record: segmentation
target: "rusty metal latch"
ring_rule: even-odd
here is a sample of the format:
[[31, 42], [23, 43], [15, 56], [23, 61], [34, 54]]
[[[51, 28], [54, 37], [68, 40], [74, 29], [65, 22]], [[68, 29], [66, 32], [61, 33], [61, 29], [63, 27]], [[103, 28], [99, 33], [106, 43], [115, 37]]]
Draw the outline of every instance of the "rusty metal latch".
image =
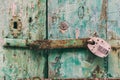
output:
[[61, 40], [38, 40], [34, 41], [27, 39], [22, 40], [24, 39], [13, 39], [5, 38], [4, 41], [4, 47], [30, 47], [32, 49], [49, 49], [64, 48], [82, 48], [87, 47], [88, 42], [87, 44], [87, 41], [90, 39], [88, 38], [79, 39], [75, 39]]
[[[104, 55], [100, 56], [102, 55], [98, 55], [94, 53], [97, 53], [93, 51], [97, 51], [98, 50], [94, 50], [92, 51], [91, 47], [92, 48], [96, 47], [96, 43], [95, 40], [91, 40], [91, 38], [74, 39], [60, 40], [38, 40], [34, 41], [29, 39], [12, 39], [6, 38], [2, 41], [4, 41], [4, 45], [2, 46], [7, 47], [20, 47], [34, 49], [52, 49], [67, 48], [89, 48], [92, 53], [96, 55], [100, 57], [105, 57], [109, 54], [108, 53], [110, 50], [107, 49], [114, 49], [114, 51], [116, 47], [117, 49], [120, 48], [120, 44], [119, 46], [120, 40], [106, 40], [108, 44], [109, 44], [113, 47], [112, 48], [108, 46], [109, 47], [105, 48], [104, 45], [102, 45], [105, 51]], [[92, 47], [89, 46], [92, 45]], [[106, 43], [105, 44], [106, 46]]]
[[[63, 48], [83, 48], [87, 47], [87, 44], [95, 44], [94, 40], [93, 42], [89, 41], [90, 38], [75, 39], [61, 40], [38, 40], [34, 41], [29, 39], [16, 39], [4, 38], [3, 42], [3, 46], [5, 47], [9, 46], [7, 47], [30, 47], [34, 49], [36, 47], [38, 49], [48, 49]], [[113, 48], [119, 48], [120, 46], [120, 40], [107, 40], [107, 41], [112, 47]]]

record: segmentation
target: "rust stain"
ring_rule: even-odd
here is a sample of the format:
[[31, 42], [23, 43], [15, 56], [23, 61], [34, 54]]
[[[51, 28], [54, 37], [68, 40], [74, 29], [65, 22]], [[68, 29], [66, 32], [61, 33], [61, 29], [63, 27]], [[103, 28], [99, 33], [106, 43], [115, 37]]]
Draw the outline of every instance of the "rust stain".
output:
[[118, 54], [119, 50], [120, 52], [120, 47], [112, 46], [111, 50], [112, 48], [112, 52], [110, 53], [117, 54]]
[[2, 37], [4, 37], [4, 30], [2, 30]]
[[120, 50], [120, 48], [116, 47], [112, 47], [112, 48], [113, 51], [117, 51], [119, 48]]
[[101, 76], [96, 76], [102, 74], [103, 74], [103, 73], [99, 65], [97, 65], [92, 74], [92, 75], [94, 78], [99, 77]]
[[81, 39], [76, 39], [62, 40], [40, 40], [34, 41], [34, 42], [30, 44], [30, 47], [34, 49], [49, 49], [62, 48], [77, 48], [86, 47], [87, 43], [87, 40], [90, 38], [85, 38]]
[[[102, 9], [100, 17], [100, 24], [101, 22], [99, 32], [101, 32], [99, 33], [104, 32], [103, 30], [105, 30], [105, 31], [106, 32], [101, 34], [102, 37], [103, 37], [107, 39], [107, 18], [108, 18], [107, 15], [107, 10], [108, 4], [108, 0], [103, 0], [102, 5]], [[105, 34], [106, 34], [106, 35], [105, 35]], [[103, 36], [103, 35], [104, 35], [104, 36]]]
[[108, 0], [103, 0], [102, 5], [102, 10], [100, 20], [105, 20], [103, 19], [107, 20], [107, 12]]
[[67, 23], [68, 22], [61, 22], [60, 25], [60, 29], [63, 30], [67, 30], [69, 27]]

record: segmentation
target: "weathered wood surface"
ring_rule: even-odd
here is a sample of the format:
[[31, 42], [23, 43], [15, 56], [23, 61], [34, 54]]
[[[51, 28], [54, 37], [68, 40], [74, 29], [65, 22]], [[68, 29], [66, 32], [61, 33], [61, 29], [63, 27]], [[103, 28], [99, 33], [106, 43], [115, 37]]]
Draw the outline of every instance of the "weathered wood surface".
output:
[[[49, 38], [52, 39], [61, 39], [76, 38], [76, 35], [76, 34], [80, 34], [78, 35], [77, 36], [80, 38], [85, 37], [83, 38], [90, 36], [98, 36], [105, 39], [108, 39], [108, 42], [113, 45], [113, 49], [108, 57], [108, 61], [106, 57], [105, 61], [101, 60], [100, 62], [101, 64], [103, 61], [103, 65], [102, 66], [98, 65], [102, 68], [108, 68], [105, 70], [103, 70], [103, 76], [99, 75], [99, 69], [94, 73], [95, 75], [92, 75], [92, 72], [88, 71], [88, 73], [87, 71], [90, 67], [84, 69], [85, 67], [80, 68], [83, 66], [85, 63], [81, 61], [84, 60], [84, 59], [80, 60], [81, 55], [78, 55], [78, 54], [82, 54], [83, 55], [81, 51], [80, 50], [77, 55], [73, 50], [73, 53], [72, 50], [68, 50], [68, 52], [64, 52], [63, 50], [58, 51], [53, 51], [49, 56], [49, 77], [64, 78], [68, 78], [75, 77], [73, 78], [82, 77], [93, 77], [96, 75], [98, 76], [96, 77], [105, 77], [114, 78], [119, 77], [120, 73], [119, 54], [119, 4], [119, 0], [111, 1], [113, 0], [103, 0], [99, 1], [95, 0], [91, 1], [92, 3], [92, 5], [89, 1], [91, 0], [81, 1], [77, 1], [66, 0], [68, 1], [63, 0], [59, 0], [52, 3], [50, 0], [48, 4], [52, 4], [55, 6], [53, 7], [49, 6]], [[69, 28], [63, 32], [62, 33], [59, 27], [61, 22], [63, 22], [63, 21], [67, 22], [67, 23], [69, 26]], [[79, 12], [82, 12], [80, 18], [77, 14], [78, 11], [81, 6], [81, 11]], [[78, 59], [78, 63], [79, 62], [82, 62], [82, 64], [76, 65], [77, 62], [75, 61], [74, 60], [74, 59]], [[95, 60], [91, 59], [92, 60], [96, 62], [96, 64], [89, 64], [95, 66], [100, 63]], [[86, 56], [90, 54], [89, 51], [87, 55], [87, 52], [83, 51], [84, 52]], [[86, 75], [85, 76], [84, 72], [87, 72], [88, 74]], [[92, 67], [91, 71], [96, 68]], [[70, 61], [66, 63], [67, 60], [72, 60]], [[91, 60], [87, 57], [84, 58], [87, 59]], [[53, 13], [55, 17], [56, 16], [54, 19], [53, 15]], [[61, 54], [59, 56], [59, 53], [63, 53]], [[84, 11], [84, 15], [83, 13], [82, 11]], [[79, 68], [75, 68], [78, 67], [79, 67]]]
[[[94, 46], [94, 41], [90, 41], [89, 42], [90, 38], [86, 38], [74, 39], [58, 40], [38, 40], [24, 39], [18, 39], [4, 38], [3, 43], [3, 47], [13, 47], [18, 48], [22, 47], [20, 48], [34, 49], [38, 50], [45, 49], [55, 49], [64, 48], [62, 49], [69, 48], [87, 48], [87, 44], [93, 44]], [[116, 49], [120, 49], [120, 40], [104, 40], [109, 44], [110, 44], [113, 50]]]
[[[120, 37], [119, 26], [119, 16], [120, 18], [119, 12], [120, 8], [119, 4], [119, 0], [48, 0], [48, 26], [46, 26], [46, 0], [0, 0], [1, 1], [0, 5], [0, 16], [1, 20], [0, 25], [0, 65], [1, 63], [0, 70], [0, 80], [7, 80], [28, 79], [32, 77], [35, 78], [42, 78], [46, 76], [46, 77], [53, 78], [91, 78], [96, 77], [101, 78], [105, 77], [114, 78], [120, 78], [120, 51], [119, 46], [120, 40], [119, 42]], [[51, 40], [71, 39], [86, 38], [93, 36], [98, 36], [102, 38], [107, 39], [114, 47], [111, 53], [108, 57], [108, 61], [107, 63], [107, 59], [105, 59], [99, 58], [92, 54], [89, 50], [85, 49], [65, 49], [47, 50], [49, 51], [41, 50], [39, 51], [20, 48], [19, 49], [14, 47], [12, 48], [3, 48], [3, 38], [5, 37], [11, 39], [16, 38], [16, 34], [17, 35], [17, 39], [26, 39], [37, 40], [41, 39], [42, 40], [46, 38], [46, 36], [47, 36]], [[18, 28], [15, 26], [18, 25], [16, 22], [12, 22], [14, 17], [18, 17], [18, 22], [22, 21], [22, 30], [17, 32], [15, 30], [14, 32], [10, 30], [9, 26], [13, 25], [14, 23], [14, 28]], [[43, 55], [48, 52], [48, 67], [47, 64], [47, 55]], [[48, 27], [48, 34], [49, 35], [46, 35], [47, 29], [46, 27]], [[46, 73], [47, 71], [48, 69], [48, 73]]]
[[[119, 0], [113, 0], [115, 1], [111, 0], [108, 0], [108, 25], [107, 29], [108, 29], [107, 33], [108, 37], [109, 40], [113, 40], [114, 41], [113, 44], [117, 43], [116, 44], [116, 46], [119, 46], [120, 34], [120, 19], [119, 21], [120, 15], [120, 9]], [[111, 75], [111, 77], [117, 78], [116, 77], [120, 78], [120, 53], [119, 55], [120, 51], [120, 48], [116, 48], [115, 50], [111, 51], [111, 54], [109, 56], [109, 61], [108, 59], [109, 63], [108, 67], [109, 66], [108, 68], [109, 72]]]
[[[60, 39], [67, 39], [84, 38], [92, 36], [100, 36], [100, 37], [105, 39], [106, 37], [106, 30], [103, 22], [105, 21], [104, 18], [99, 17], [101, 16], [103, 12], [102, 7], [102, 0], [79, 0], [49, 0], [48, 3], [48, 19], [49, 35], [49, 39], [59, 40]], [[104, 60], [93, 55], [86, 49], [62, 49], [58, 50], [50, 50], [48, 61], [49, 65], [49, 78], [84, 78], [101, 77], [105, 77], [104, 64]], [[102, 27], [100, 25], [101, 23]], [[98, 30], [101, 29], [100, 31]]]
[[[46, 36], [46, 0], [0, 0], [0, 19], [1, 17], [0, 26], [0, 80], [14, 80], [26, 78], [37, 77], [43, 78], [45, 73], [44, 74], [45, 68], [45, 63], [46, 59], [43, 53], [45, 53], [45, 51], [36, 51], [27, 49], [19, 48], [20, 49], [14, 48], [3, 48], [3, 41], [4, 37], [11, 39], [13, 39], [14, 38], [11, 31], [10, 30], [9, 26], [10, 24], [10, 20], [12, 20], [13, 16], [19, 16], [19, 18], [22, 23], [22, 29], [20, 35], [17, 36], [17, 39], [29, 39], [33, 40], [44, 39]], [[19, 26], [15, 21], [15, 28], [19, 27]]]

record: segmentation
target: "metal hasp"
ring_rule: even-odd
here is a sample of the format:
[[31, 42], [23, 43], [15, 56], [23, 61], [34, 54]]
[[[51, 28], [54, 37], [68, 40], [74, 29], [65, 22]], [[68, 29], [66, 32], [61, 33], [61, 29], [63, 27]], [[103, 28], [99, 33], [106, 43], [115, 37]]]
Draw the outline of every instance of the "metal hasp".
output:
[[38, 40], [34, 41], [26, 39], [27, 40], [19, 39], [10, 39], [6, 38], [5, 40], [4, 38], [4, 47], [30, 47], [32, 49], [50, 49], [65, 48], [80, 48], [87, 47], [87, 40], [89, 40], [89, 38], [77, 39], [62, 40]]
[[[4, 42], [3, 45], [5, 47], [21, 47], [25, 48], [23, 47], [29, 48], [30, 47], [34, 49], [48, 49], [63, 48], [83, 48], [87, 47], [88, 42], [90, 44], [94, 44], [94, 42], [91, 42], [87, 41], [91, 38], [74, 39], [64, 40], [38, 40], [34, 41], [29, 39], [12, 39], [6, 38], [2, 41]], [[120, 40], [107, 40], [107, 41], [111, 46], [113, 50], [115, 50], [119, 48], [120, 48]]]
[[87, 40], [90, 38], [84, 38], [82, 39], [76, 39], [62, 40], [39, 40], [35, 41], [31, 44], [30, 45], [31, 48], [36, 49], [51, 49], [64, 48], [82, 48], [87, 47]]

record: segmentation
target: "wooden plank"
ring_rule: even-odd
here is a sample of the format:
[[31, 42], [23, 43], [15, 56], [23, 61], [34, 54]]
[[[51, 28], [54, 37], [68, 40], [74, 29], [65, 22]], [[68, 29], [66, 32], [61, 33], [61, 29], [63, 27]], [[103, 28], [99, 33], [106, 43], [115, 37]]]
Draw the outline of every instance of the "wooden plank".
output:
[[[7, 47], [11, 48], [9, 47], [13, 48], [12, 47], [20, 48], [21, 46], [21, 48], [36, 49], [51, 49], [66, 48], [87, 48], [87, 44], [91, 44], [95, 42], [89, 42], [87, 41], [91, 38], [87, 38], [75, 39], [70, 39], [66, 40], [68, 39], [64, 40], [35, 40], [35, 41], [28, 39], [15, 39], [5, 38], [3, 41], [3, 46], [1, 47], [4, 47], [9, 48]], [[120, 40], [106, 40], [106, 42], [108, 42], [111, 46], [113, 50], [115, 49], [119, 49], [120, 47]]]
[[[48, 13], [48, 18], [49, 24], [48, 23], [49, 33], [49, 39], [55, 40], [66, 39], [85, 38], [92, 36], [100, 36], [104, 38], [106, 37], [106, 33], [107, 32], [103, 32], [103, 34], [104, 36], [101, 36], [98, 26], [99, 26], [100, 15], [102, 10], [101, 11], [102, 5], [102, 0], [99, 1], [97, 0], [59, 0], [49, 0], [48, 3], [48, 8], [49, 6]], [[87, 50], [85, 49], [61, 49], [59, 50], [50, 50], [49, 55], [48, 61], [49, 65], [49, 78], [86, 78], [91, 77], [89, 78], [96, 77], [102, 77], [102, 76], [104, 73], [104, 60], [93, 55]], [[105, 27], [100, 30], [104, 31]]]
[[[101, 11], [100, 20], [99, 31], [101, 38], [103, 38], [107, 39], [107, 22], [108, 18], [107, 14], [108, 4], [108, 0], [102, 0], [102, 7]], [[104, 75], [103, 76], [107, 78], [108, 76], [108, 56], [104, 58]]]
[[[46, 59], [43, 54], [46, 51], [38, 51], [30, 50], [22, 48], [3, 48], [3, 40], [5, 37], [11, 39], [13, 39], [12, 33], [9, 28], [10, 22], [10, 21], [13, 17], [14, 16], [19, 16], [21, 21], [22, 21], [22, 32], [18, 35], [16, 39], [27, 39], [36, 40], [41, 39], [41, 40], [45, 38], [46, 36], [46, 0], [4, 0], [6, 1], [0, 0], [0, 6], [1, 4], [0, 11], [0, 16], [1, 20], [0, 25], [0, 62], [1, 65], [0, 70], [0, 80], [13, 80], [22, 79], [22, 80], [27, 78], [36, 77], [44, 78], [45, 64]], [[24, 46], [24, 42], [22, 45]], [[16, 43], [18, 42], [13, 42]]]
[[108, 67], [109, 65], [108, 69], [110, 76], [110, 77], [117, 78], [115, 77], [120, 78], [120, 69], [119, 64], [120, 66], [119, 62], [120, 64], [119, 59], [120, 59], [119, 54], [119, 46], [120, 32], [120, 20], [119, 22], [120, 15], [119, 11], [120, 7], [118, 4], [119, 0], [113, 0], [115, 1], [109, 0], [108, 5], [108, 29], [107, 36], [108, 34], [108, 39], [112, 41], [111, 43], [115, 45], [113, 46], [118, 46], [112, 50], [109, 56], [109, 62]]
[[4, 39], [4, 47], [17, 47], [15, 48], [20, 47], [24, 48], [39, 49], [50, 49], [65, 48], [76, 48], [87, 47], [87, 45], [88, 41], [86, 41], [90, 39], [88, 38], [80, 39], [76, 39], [62, 40], [38, 40], [34, 41], [26, 39], [27, 40], [23, 39], [25, 40], [21, 39], [10, 39], [6, 38], [8, 39]]

